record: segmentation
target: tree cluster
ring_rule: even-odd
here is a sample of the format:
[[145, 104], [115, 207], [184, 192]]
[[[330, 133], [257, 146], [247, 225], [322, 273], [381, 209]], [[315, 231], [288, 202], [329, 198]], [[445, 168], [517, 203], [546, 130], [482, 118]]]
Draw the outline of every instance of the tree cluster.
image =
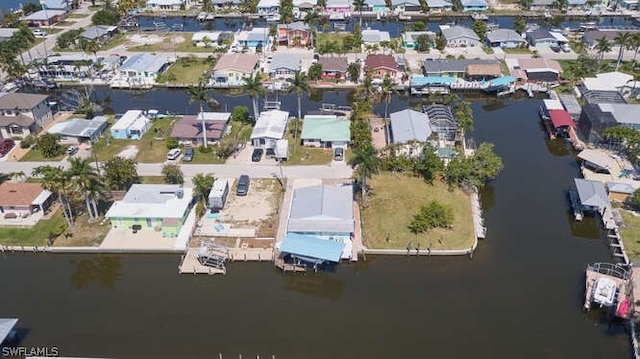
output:
[[436, 201], [432, 201], [429, 203], [422, 206], [417, 214], [413, 218], [408, 226], [410, 231], [415, 234], [423, 233], [434, 228], [448, 228], [452, 225], [454, 218], [453, 211], [451, 207], [440, 203]]
[[451, 160], [444, 171], [444, 177], [446, 181], [451, 187], [455, 185], [463, 187], [475, 187], [479, 188], [488, 182], [496, 178], [503, 168], [502, 160], [494, 151], [494, 145], [489, 143], [482, 143], [475, 152], [473, 156], [467, 157], [457, 157]]
[[[26, 63], [22, 55], [23, 51], [29, 49], [35, 40], [35, 37], [25, 23], [21, 23], [18, 28], [20, 30], [14, 34], [9, 40], [0, 43], [0, 69], [4, 70], [12, 78], [17, 78], [23, 75], [27, 71]], [[21, 61], [17, 60], [18, 55], [21, 59]]]

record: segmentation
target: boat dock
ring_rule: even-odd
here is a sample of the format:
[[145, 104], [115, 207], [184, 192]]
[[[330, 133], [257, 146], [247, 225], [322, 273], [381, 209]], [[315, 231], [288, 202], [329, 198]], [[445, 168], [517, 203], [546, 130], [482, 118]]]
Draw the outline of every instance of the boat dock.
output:
[[615, 316], [622, 318], [629, 318], [632, 313], [633, 295], [631, 279], [631, 275], [626, 266], [608, 263], [596, 263], [586, 267], [586, 283], [584, 309], [588, 311], [592, 308], [593, 304], [599, 305], [601, 307], [607, 307], [615, 309]]

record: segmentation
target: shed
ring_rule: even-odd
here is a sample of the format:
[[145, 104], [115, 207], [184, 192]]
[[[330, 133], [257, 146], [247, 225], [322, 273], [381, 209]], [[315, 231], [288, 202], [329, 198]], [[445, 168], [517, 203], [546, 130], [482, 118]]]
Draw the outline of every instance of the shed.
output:
[[611, 201], [624, 202], [631, 196], [632, 196], [636, 189], [631, 184], [622, 182], [617, 182], [609, 181], [611, 182], [606, 182], [606, 186], [608, 190], [609, 198]]
[[214, 211], [217, 211], [223, 209], [228, 195], [229, 189], [228, 180], [219, 178], [214, 182], [211, 190], [208, 196], [208, 208]]
[[598, 181], [587, 180], [576, 178], [574, 181], [583, 210], [603, 210], [606, 208], [611, 206], [606, 190], [603, 183]]

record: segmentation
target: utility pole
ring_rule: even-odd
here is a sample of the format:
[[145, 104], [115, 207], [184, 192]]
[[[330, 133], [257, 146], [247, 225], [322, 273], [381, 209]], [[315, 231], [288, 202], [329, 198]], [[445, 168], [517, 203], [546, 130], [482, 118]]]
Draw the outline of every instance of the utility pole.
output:
[[[40, 0], [40, 4], [45, 17], [49, 27], [51, 27], [51, 23], [50, 25], [47, 15], [46, 8], [46, 0]], [[45, 59], [49, 58], [48, 57], [47, 47], [46, 42], [46, 37], [45, 39], [42, 43], [42, 44], [44, 48], [45, 55]]]

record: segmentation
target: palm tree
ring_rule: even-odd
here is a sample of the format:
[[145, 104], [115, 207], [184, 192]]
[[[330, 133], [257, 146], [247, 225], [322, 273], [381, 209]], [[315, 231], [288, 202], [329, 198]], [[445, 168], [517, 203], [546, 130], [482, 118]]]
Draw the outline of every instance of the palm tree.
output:
[[610, 41], [604, 36], [598, 39], [596, 44], [594, 47], [599, 55], [600, 55], [600, 61], [602, 62], [604, 58], [604, 54], [609, 52], [613, 49], [612, 48]]
[[378, 173], [382, 164], [382, 159], [378, 157], [378, 153], [371, 143], [366, 143], [365, 145], [354, 149], [353, 153], [353, 157], [347, 162], [352, 168], [356, 169], [361, 178], [361, 194], [363, 206], [366, 205], [367, 193], [367, 189], [366, 182], [367, 178], [371, 178], [372, 175]]
[[361, 28], [362, 26], [362, 13], [365, 6], [365, 0], [354, 0], [353, 3], [354, 10], [359, 12], [359, 22]]
[[70, 183], [68, 174], [61, 166], [57, 167], [47, 166], [40, 166], [33, 169], [32, 176], [41, 177], [42, 181], [41, 183], [43, 188], [57, 195], [61, 205], [65, 219], [69, 227], [73, 226], [74, 219], [70, 204]]
[[212, 174], [205, 174], [199, 173], [192, 178], [192, 182], [194, 187], [194, 194], [201, 200], [206, 199], [210, 192], [216, 179]]
[[74, 157], [69, 160], [70, 166], [67, 172], [67, 174], [71, 181], [74, 189], [82, 193], [82, 196], [87, 207], [87, 213], [91, 222], [99, 217], [96, 201], [96, 197], [103, 193], [104, 184], [101, 181], [95, 168], [92, 167], [90, 159]]
[[305, 72], [297, 71], [292, 79], [288, 79], [289, 85], [289, 93], [297, 93], [298, 111], [298, 118], [295, 124], [296, 125], [294, 137], [294, 150], [297, 145], [298, 125], [301, 119], [301, 98], [303, 93], [310, 93], [310, 88], [307, 74]]
[[254, 119], [257, 120], [258, 116], [258, 104], [259, 98], [265, 91], [262, 81], [260, 73], [259, 72], [251, 77], [244, 77], [243, 79], [244, 83], [242, 87], [243, 92], [250, 95], [252, 99], [253, 110], [254, 114]]
[[633, 68], [635, 68], [637, 54], [640, 49], [640, 33], [636, 32], [631, 35], [630, 45], [634, 51], [634, 54], [632, 64]]
[[382, 97], [385, 103], [385, 108], [384, 119], [388, 119], [388, 107], [390, 103], [393, 96], [392, 96], [395, 90], [395, 86], [388, 72], [386, 74], [381, 85], [381, 91]]
[[316, 31], [316, 27], [320, 20], [321, 19], [319, 13], [315, 10], [312, 11], [307, 13], [304, 19], [304, 21], [310, 28], [311, 33], [310, 34], [310, 45], [313, 49], [314, 45], [314, 39]]
[[365, 70], [365, 75], [364, 80], [361, 87], [360, 87], [359, 91], [362, 98], [368, 98], [370, 99], [376, 95], [376, 90], [374, 85], [373, 84], [373, 79], [370, 71]]
[[623, 58], [625, 49], [630, 47], [631, 41], [631, 34], [628, 32], [623, 32], [619, 33], [618, 33], [614, 39], [614, 43], [619, 46], [619, 51], [616, 66], [616, 71], [617, 71]]
[[200, 108], [199, 116], [202, 123], [203, 145], [206, 148], [208, 144], [206, 131], [207, 132], [205, 119], [203, 109], [203, 103], [208, 99], [209, 90], [207, 89], [203, 79], [201, 78], [199, 81], [198, 85], [194, 86], [192, 85], [188, 87], [187, 92], [190, 97], [190, 102], [199, 102]]

